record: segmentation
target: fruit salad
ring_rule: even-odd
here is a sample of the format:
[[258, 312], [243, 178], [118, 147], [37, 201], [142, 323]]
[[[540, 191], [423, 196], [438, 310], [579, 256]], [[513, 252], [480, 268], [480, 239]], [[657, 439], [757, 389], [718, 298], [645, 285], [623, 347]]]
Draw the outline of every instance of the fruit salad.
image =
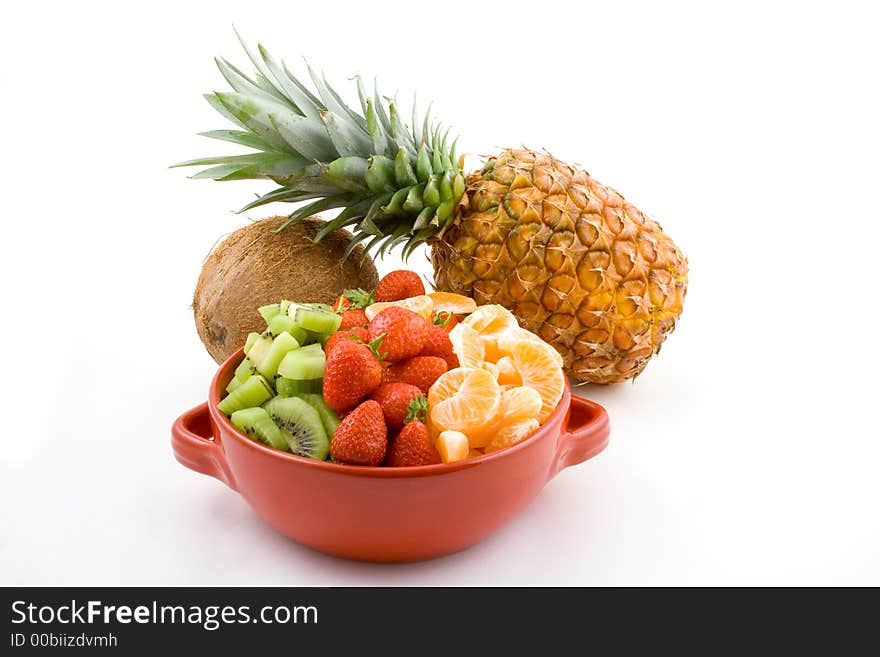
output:
[[284, 301], [258, 308], [267, 325], [264, 333], [250, 333], [245, 344], [245, 355], [218, 407], [243, 434], [274, 448], [310, 458], [352, 465], [403, 467], [455, 462], [512, 446], [531, 436], [552, 414], [563, 394], [566, 382], [561, 355], [536, 335], [520, 327], [511, 312], [498, 305], [477, 306], [472, 298], [446, 292], [427, 293], [417, 273], [400, 269], [381, 279], [374, 291], [346, 290], [332, 306]]

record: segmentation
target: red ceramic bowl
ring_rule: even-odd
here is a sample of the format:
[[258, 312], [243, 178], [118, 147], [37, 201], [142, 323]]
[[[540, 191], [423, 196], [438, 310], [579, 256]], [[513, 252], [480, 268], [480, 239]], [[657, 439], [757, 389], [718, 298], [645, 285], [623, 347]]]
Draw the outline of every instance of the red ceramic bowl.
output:
[[456, 463], [406, 468], [358, 467], [317, 461], [274, 450], [239, 433], [215, 406], [243, 356], [240, 349], [222, 365], [211, 383], [208, 401], [179, 416], [172, 429], [172, 446], [176, 458], [188, 468], [215, 477], [240, 493], [264, 520], [291, 539], [325, 553], [349, 559], [378, 562], [397, 562], [423, 560], [456, 552], [477, 543], [511, 519], [535, 497], [542, 487], [562, 469], [582, 462], [600, 452], [608, 444], [609, 420], [602, 406], [571, 395], [567, 385], [557, 410], [533, 436], [511, 448]]

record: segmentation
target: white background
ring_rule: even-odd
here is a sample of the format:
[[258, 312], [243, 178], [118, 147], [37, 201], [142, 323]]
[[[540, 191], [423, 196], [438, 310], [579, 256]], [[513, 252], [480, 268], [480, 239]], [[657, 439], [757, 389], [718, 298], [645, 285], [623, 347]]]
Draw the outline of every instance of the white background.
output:
[[[880, 436], [878, 430], [878, 137], [877, 18], [860, 3], [772, 3], [689, 4], [544, 2], [536, 3], [263, 3], [17, 3], [5, 6], [0, 24], [0, 198], [2, 202], [3, 366], [0, 459], [0, 584], [259, 584], [288, 585], [623, 584], [880, 584]], [[611, 447], [594, 460], [560, 474], [514, 522], [472, 550], [431, 562], [394, 567], [352, 563], [319, 555], [274, 533], [223, 484], [183, 469], [170, 454], [169, 429], [176, 415], [202, 401], [215, 367], [196, 336], [189, 305], [201, 262], [218, 238], [267, 210], [241, 217], [231, 212], [266, 184], [189, 181], [171, 162], [224, 151], [224, 144], [195, 136], [198, 131], [228, 127], [199, 94], [225, 86], [211, 59], [220, 53], [249, 71], [230, 24], [298, 66], [304, 54], [343, 87], [351, 74], [380, 75], [385, 90], [418, 91], [476, 155], [523, 143], [580, 164], [658, 219], [690, 257], [691, 281], [683, 318], [660, 355], [634, 384], [581, 389], [608, 408], [613, 426]], [[383, 272], [400, 266], [391, 258], [378, 264]], [[429, 275], [427, 263], [418, 255], [411, 262]]]

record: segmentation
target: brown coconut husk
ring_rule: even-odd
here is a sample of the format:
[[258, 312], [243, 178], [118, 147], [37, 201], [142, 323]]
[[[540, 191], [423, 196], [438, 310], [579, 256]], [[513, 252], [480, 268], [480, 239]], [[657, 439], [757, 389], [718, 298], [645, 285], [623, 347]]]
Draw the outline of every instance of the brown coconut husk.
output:
[[279, 232], [274, 232], [288, 217], [276, 216], [255, 222], [234, 232], [221, 242], [205, 261], [194, 295], [193, 306], [197, 330], [208, 351], [218, 364], [244, 344], [249, 332], [265, 330], [265, 323], [257, 311], [257, 307], [286, 299], [297, 302], [315, 302], [332, 304], [345, 288], [374, 289], [378, 281], [377, 269], [369, 257], [363, 258], [363, 248], [360, 244], [343, 263], [342, 258], [352, 239], [351, 234], [341, 229], [330, 233], [317, 244], [311, 241], [325, 222], [316, 217], [310, 217]]

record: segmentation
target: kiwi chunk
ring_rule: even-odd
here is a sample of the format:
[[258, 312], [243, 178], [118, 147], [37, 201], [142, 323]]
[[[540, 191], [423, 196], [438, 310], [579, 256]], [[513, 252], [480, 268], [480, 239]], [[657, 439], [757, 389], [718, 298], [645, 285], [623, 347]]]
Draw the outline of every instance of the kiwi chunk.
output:
[[241, 386], [243, 382], [237, 378], [233, 377], [230, 381], [226, 387], [226, 392], [229, 393], [233, 392], [237, 388]]
[[244, 351], [245, 355], [249, 353], [254, 343], [261, 337], [259, 333], [253, 332], [248, 334], [245, 344]]
[[321, 393], [322, 389], [323, 379], [297, 380], [282, 377], [278, 377], [275, 382], [276, 390], [279, 396], [284, 397], [299, 396], [305, 393]]
[[309, 380], [323, 378], [326, 360], [321, 344], [313, 344], [287, 353], [277, 367], [277, 373], [283, 377], [296, 380]]
[[240, 382], [244, 382], [254, 374], [256, 370], [251, 361], [246, 356], [236, 369], [234, 375], [235, 378]]
[[274, 392], [266, 379], [260, 375], [253, 375], [227, 395], [218, 405], [218, 409], [225, 414], [230, 415], [235, 411], [259, 406], [272, 397]]
[[286, 332], [293, 336], [297, 341], [301, 345], [308, 341], [310, 336], [308, 331], [296, 325], [288, 315], [277, 315], [268, 322], [266, 330], [262, 336], [273, 339], [282, 333]]
[[303, 393], [298, 396], [314, 407], [321, 419], [328, 437], [332, 438], [341, 421], [336, 412], [327, 405], [321, 394], [315, 394]]
[[269, 380], [274, 380], [279, 365], [288, 352], [299, 349], [299, 344], [293, 336], [285, 332], [283, 332], [272, 340], [262, 336], [253, 344], [248, 356], [258, 371]]
[[258, 307], [258, 311], [268, 325], [273, 318], [279, 315], [286, 315], [291, 302], [283, 299], [280, 303], [270, 304]]
[[270, 304], [258, 307], [258, 311], [264, 320], [267, 324], [276, 316], [280, 314], [280, 304]]
[[288, 314], [299, 327], [325, 336], [334, 333], [339, 327], [341, 323], [341, 316], [334, 313], [330, 307], [323, 304], [299, 304], [291, 303], [288, 309]]
[[251, 438], [283, 451], [289, 451], [288, 443], [279, 427], [274, 423], [266, 410], [260, 407], [237, 410], [231, 416], [231, 421], [234, 426]]
[[287, 441], [291, 452], [299, 455], [319, 460], [325, 460], [329, 454], [329, 440], [320, 416], [315, 408], [299, 397], [275, 397], [265, 403], [264, 407]]

